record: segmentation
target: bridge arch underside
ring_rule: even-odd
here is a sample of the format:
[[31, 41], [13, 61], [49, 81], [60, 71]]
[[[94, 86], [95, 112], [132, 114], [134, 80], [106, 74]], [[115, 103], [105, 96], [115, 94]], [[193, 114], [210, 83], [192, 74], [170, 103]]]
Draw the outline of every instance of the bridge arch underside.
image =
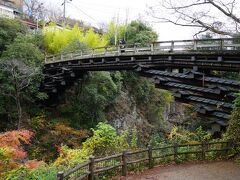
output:
[[82, 58], [68, 59], [64, 59], [63, 61], [51, 62], [46, 63], [44, 70], [45, 78], [41, 88], [50, 95], [49, 101], [54, 99], [67, 88], [83, 78], [83, 75], [90, 71], [101, 71], [124, 70], [133, 70], [146, 77], [152, 78], [157, 88], [170, 90], [173, 94], [176, 100], [184, 103], [197, 104], [196, 112], [212, 120], [207, 122], [224, 129], [228, 124], [228, 120], [233, 106], [233, 102], [240, 87], [240, 82], [234, 80], [215, 77], [213, 71], [240, 72], [240, 52], [212, 52], [210, 53], [200, 52], [173, 53], [169, 52], [165, 54], [144, 53], [143, 55], [128, 54], [115, 56], [96, 57], [90, 56]]

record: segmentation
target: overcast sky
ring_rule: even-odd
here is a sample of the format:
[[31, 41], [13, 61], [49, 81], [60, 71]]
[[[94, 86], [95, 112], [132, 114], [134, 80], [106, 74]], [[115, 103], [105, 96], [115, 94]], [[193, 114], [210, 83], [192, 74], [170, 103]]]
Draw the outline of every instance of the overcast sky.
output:
[[[191, 39], [193, 35], [196, 30], [189, 28], [185, 28], [176, 26], [169, 24], [165, 24], [153, 23], [149, 16], [147, 14], [148, 9], [147, 6], [153, 6], [157, 4], [157, 0], [72, 0], [72, 2], [68, 1], [70, 2], [66, 4], [66, 16], [77, 19], [82, 20], [87, 23], [89, 23], [97, 27], [102, 23], [108, 23], [115, 18], [116, 20], [118, 18], [120, 23], [124, 23], [126, 20], [129, 22], [136, 19], [142, 19], [148, 22], [159, 35], [159, 40], [172, 40], [187, 39]], [[63, 8], [61, 5], [64, 0], [45, 0], [46, 4], [50, 4], [53, 6]]]

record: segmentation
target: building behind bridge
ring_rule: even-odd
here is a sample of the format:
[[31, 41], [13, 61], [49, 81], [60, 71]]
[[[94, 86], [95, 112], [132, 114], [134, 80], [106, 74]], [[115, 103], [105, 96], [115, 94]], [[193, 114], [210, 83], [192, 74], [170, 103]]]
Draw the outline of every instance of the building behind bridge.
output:
[[4, 17], [13, 19], [19, 17], [20, 17], [20, 16], [23, 12], [23, 0], [0, 0], [0, 17]]
[[[0, 0], [0, 17], [8, 18], [13, 19], [18, 19], [23, 23], [30, 29], [33, 30], [38, 29], [38, 27], [41, 28], [41, 25], [37, 25], [39, 24], [32, 18], [28, 17], [28, 15], [24, 14], [23, 9], [23, 0]], [[71, 27], [72, 27], [77, 23], [83, 30], [87, 30], [91, 28], [93, 29], [93, 31], [98, 33], [100, 34], [104, 33], [99, 29], [90, 25], [87, 25], [82, 21], [69, 18], [66, 18], [68, 26]], [[59, 22], [55, 22], [57, 28], [61, 29], [63, 28], [63, 24], [62, 20], [57, 21]], [[47, 24], [51, 23], [53, 21], [47, 21], [49, 22], [44, 22]]]

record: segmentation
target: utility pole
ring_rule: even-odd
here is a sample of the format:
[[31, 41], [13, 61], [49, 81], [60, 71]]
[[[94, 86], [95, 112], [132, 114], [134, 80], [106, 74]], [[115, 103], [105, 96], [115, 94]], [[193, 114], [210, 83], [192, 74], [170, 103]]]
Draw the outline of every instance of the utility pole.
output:
[[126, 36], [127, 28], [129, 15], [129, 9], [126, 9], [126, 13], [125, 26], [124, 39], [126, 41], [127, 41]]
[[66, 14], [66, 0], [64, 0], [63, 4], [64, 8], [64, 24], [65, 26]]
[[37, 14], [37, 33], [39, 29], [39, 18], [42, 6], [43, 6], [43, 3], [42, 3], [38, 5], [38, 9], [39, 11], [40, 9], [40, 13], [38, 10]]
[[[68, 0], [65, 0], [64, 1], [62, 4], [63, 6], [63, 12], [64, 14], [63, 16], [64, 20], [63, 18], [64, 25], [65, 27], [66, 21], [66, 4]], [[71, 0], [69, 0], [69, 1], [73, 1]]]
[[115, 32], [115, 46], [116, 46], [118, 42], [117, 43], [118, 37], [118, 32], [119, 18], [119, 10], [118, 12], [116, 21], [116, 25], [115, 29], [116, 27]]

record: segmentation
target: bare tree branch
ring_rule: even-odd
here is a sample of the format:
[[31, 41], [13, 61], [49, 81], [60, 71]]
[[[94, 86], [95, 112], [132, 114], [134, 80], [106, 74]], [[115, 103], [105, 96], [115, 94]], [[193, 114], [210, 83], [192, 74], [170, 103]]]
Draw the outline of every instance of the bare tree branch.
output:
[[24, 63], [23, 61], [13, 59], [15, 60], [4, 60], [0, 61], [1, 73], [2, 71], [7, 79], [7, 80], [4, 84], [0, 85], [0, 93], [6, 96], [12, 97], [15, 101], [17, 109], [18, 115], [18, 127], [19, 129], [22, 121], [22, 109], [21, 102], [23, 95], [25, 89], [27, 88], [31, 85], [34, 78], [38, 73], [36, 70], [29, 66]]
[[[214, 0], [208, 0], [210, 4], [211, 4], [219, 10], [224, 14], [229, 17], [233, 19], [235, 22], [240, 23], [240, 18], [236, 17], [235, 15], [230, 12], [225, 11], [223, 8], [215, 3]], [[226, 7], [225, 5], [224, 7]]]
[[[199, 32], [195, 34], [197, 34], [205, 32], [210, 31], [216, 34], [225, 35], [234, 37], [240, 35], [239, 28], [240, 30], [240, 18], [235, 15], [236, 9], [240, 8], [236, 2], [236, 0], [229, 1], [229, 0], [185, 0], [178, 1], [166, 0], [160, 0], [160, 6], [150, 7], [150, 16], [160, 21], [157, 22], [164, 23], [171, 23], [175, 25], [189, 27], [193, 27], [200, 28]], [[165, 14], [164, 11], [168, 11]]]
[[208, 31], [208, 29], [205, 29], [201, 30], [195, 34], [194, 33], [194, 37], [198, 37], [198, 35], [207, 31]]
[[25, 11], [30, 17], [40, 19], [38, 18], [43, 19], [44, 19], [45, 14], [46, 12], [46, 8], [45, 10], [44, 4], [42, 0], [23, 0], [24, 7]]

